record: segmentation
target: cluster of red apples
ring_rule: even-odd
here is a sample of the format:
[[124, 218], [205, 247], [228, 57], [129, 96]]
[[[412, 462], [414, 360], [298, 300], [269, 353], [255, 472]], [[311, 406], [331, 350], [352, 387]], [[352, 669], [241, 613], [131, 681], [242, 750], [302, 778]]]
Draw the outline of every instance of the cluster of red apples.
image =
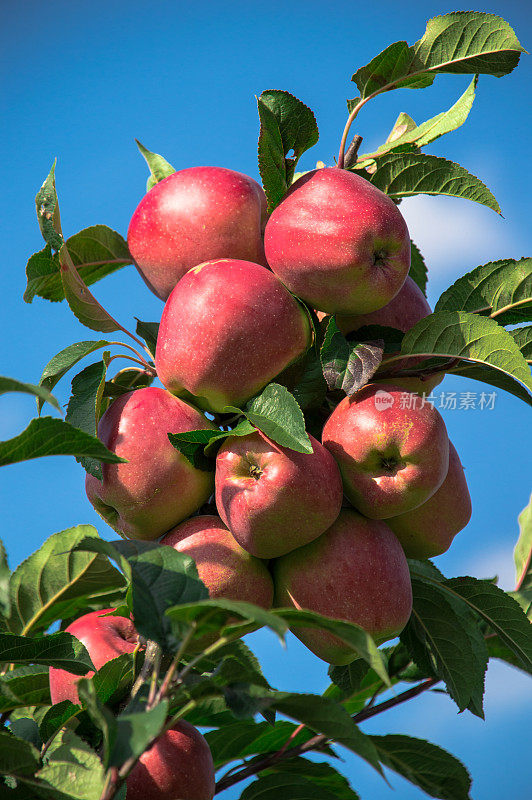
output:
[[[178, 171], [156, 184], [139, 203], [129, 226], [128, 245], [139, 272], [150, 289], [165, 302], [154, 361], [163, 388], [148, 387], [125, 394], [113, 402], [100, 421], [99, 438], [128, 463], [102, 465], [103, 480], [87, 475], [87, 495], [98, 512], [121, 536], [161, 542], [191, 556], [211, 596], [251, 602], [264, 607], [291, 605], [359, 624], [380, 643], [399, 634], [409, 619], [413, 599], [406, 557], [427, 558], [443, 553], [470, 518], [471, 506], [463, 469], [438, 411], [415, 392], [429, 392], [443, 375], [383, 382], [378, 379], [337, 404], [323, 426], [322, 442], [311, 436], [313, 453], [303, 453], [278, 445], [261, 432], [227, 438], [217, 454], [215, 472], [198, 469], [170, 443], [167, 434], [215, 427], [229, 407], [240, 407], [303, 358], [315, 335], [306, 306], [316, 310], [321, 318], [334, 314], [339, 329], [346, 335], [367, 324], [387, 325], [405, 331], [432, 310], [410, 276], [410, 241], [406, 223], [393, 201], [363, 178], [339, 167], [316, 169], [298, 179], [268, 219], [264, 190], [252, 178], [224, 168], [202, 167]], [[136, 635], [130, 621], [96, 612], [76, 621], [68, 629], [86, 644], [96, 666], [135, 646]], [[331, 664], [346, 664], [356, 656], [345, 643], [322, 631], [300, 627], [295, 633], [312, 652]], [[148, 764], [154, 748], [143, 755], [128, 781], [128, 797], [173, 797], [164, 783], [150, 795], [142, 776], [161, 772]], [[51, 670], [52, 701], [77, 698], [75, 678], [60, 670]], [[188, 738], [202, 765], [206, 756], [201, 738], [182, 722], [174, 736]], [[213, 797], [213, 780], [190, 791], [197, 800]], [[217, 515], [200, 513], [214, 493]]]

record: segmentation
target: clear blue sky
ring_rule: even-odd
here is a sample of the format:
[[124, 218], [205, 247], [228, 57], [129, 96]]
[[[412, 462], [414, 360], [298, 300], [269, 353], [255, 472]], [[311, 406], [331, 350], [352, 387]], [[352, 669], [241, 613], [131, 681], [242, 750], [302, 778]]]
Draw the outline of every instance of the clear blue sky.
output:
[[[351, 74], [394, 40], [420, 38], [428, 16], [464, 8], [454, 3], [382, 2], [367, 4], [276, 1], [267, 4], [206, 2], [200, 4], [120, 2], [32, 2], [4, 4], [0, 37], [1, 91], [2, 212], [0, 222], [4, 250], [1, 266], [3, 349], [0, 373], [35, 383], [49, 358], [70, 343], [97, 337], [78, 323], [65, 306], [36, 299], [31, 306], [22, 302], [27, 257], [43, 246], [34, 216], [34, 197], [55, 156], [63, 227], [67, 236], [94, 223], [104, 223], [126, 234], [128, 222], [145, 189], [146, 169], [132, 138], [167, 157], [178, 168], [206, 164], [226, 166], [257, 177], [256, 144], [258, 127], [254, 95], [269, 87], [291, 90], [315, 110], [321, 135], [319, 145], [303, 158], [301, 168], [311, 168], [318, 158], [333, 164], [346, 114], [345, 98], [354, 96]], [[501, 204], [504, 220], [485, 208], [453, 199], [416, 198], [402, 205], [413, 236], [431, 268], [430, 301], [460, 274], [493, 258], [530, 255], [530, 88], [532, 73], [530, 57], [523, 57], [520, 68], [506, 79], [480, 78], [476, 103], [466, 125], [428, 150], [457, 161], [487, 182]], [[530, 410], [519, 400], [499, 393], [494, 410], [443, 410], [449, 432], [464, 462], [473, 500], [473, 520], [438, 564], [448, 574], [499, 575], [506, 589], [512, 586], [512, 550], [517, 534], [516, 517], [530, 494]], [[375, 733], [402, 732], [430, 739], [457, 754], [472, 770], [475, 800], [525, 796], [528, 789], [529, 725], [530, 684], [519, 673], [496, 663], [488, 672], [485, 724], [465, 712], [458, 717], [450, 700], [438, 694], [379, 717], [363, 729]], [[8, 467], [1, 471], [2, 533], [14, 567], [52, 533], [78, 523], [92, 522], [105, 537], [113, 536], [85, 499], [82, 470], [73, 460], [62, 456]], [[468, 85], [468, 77], [440, 76], [430, 90], [390, 92], [365, 108], [356, 127], [369, 149], [383, 141], [400, 110], [420, 122], [449, 107]], [[321, 692], [326, 684], [326, 668], [291, 638], [286, 654], [268, 634], [257, 634], [251, 642], [273, 683], [280, 688]], [[95, 294], [125, 325], [133, 325], [133, 317], [158, 320], [163, 305], [148, 292], [132, 267], [95, 286]], [[414, 800], [425, 795], [391, 775], [395, 795], [359, 760], [346, 754], [345, 772], [364, 799]], [[532, 48], [531, 7], [526, 1], [466, 3], [465, 7], [501, 14], [513, 25], [524, 47]], [[11, 438], [25, 427], [35, 410], [32, 399], [10, 394], [1, 398], [0, 439]], [[481, 391], [481, 385], [449, 377], [437, 391]], [[55, 392], [63, 404], [68, 401], [68, 378]], [[241, 790], [231, 790], [222, 797], [237, 798]]]

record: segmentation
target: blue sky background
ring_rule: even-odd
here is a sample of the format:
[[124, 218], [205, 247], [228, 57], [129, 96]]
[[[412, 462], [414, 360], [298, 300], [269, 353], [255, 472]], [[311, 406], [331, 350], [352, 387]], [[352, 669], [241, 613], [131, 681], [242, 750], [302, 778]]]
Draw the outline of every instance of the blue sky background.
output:
[[[72, 342], [98, 337], [75, 321], [67, 306], [36, 299], [31, 306], [23, 302], [26, 260], [43, 245], [34, 216], [34, 197], [55, 156], [63, 229], [67, 236], [91, 224], [104, 223], [126, 234], [130, 216], [143, 195], [147, 171], [132, 138], [163, 155], [178, 169], [202, 164], [225, 166], [258, 177], [256, 160], [257, 116], [254, 95], [268, 88], [288, 89], [314, 109], [320, 130], [320, 142], [301, 162], [300, 169], [311, 169], [319, 158], [332, 165], [346, 116], [345, 99], [355, 95], [351, 74], [394, 40], [418, 40], [429, 16], [463, 8], [455, 3], [382, 2], [369, 4], [274, 1], [267, 4], [207, 2], [195, 4], [160, 2], [149, 9], [141, 2], [52, 2], [4, 4], [0, 46], [2, 185], [1, 240], [4, 248], [1, 266], [3, 349], [0, 373], [36, 384], [48, 358]], [[431, 302], [462, 273], [494, 258], [530, 256], [530, 104], [531, 60], [524, 56], [519, 68], [507, 78], [480, 77], [476, 102], [465, 126], [429, 147], [429, 152], [455, 160], [483, 179], [499, 200], [505, 218], [464, 200], [420, 197], [400, 206], [430, 269], [429, 298]], [[494, 410], [449, 410], [442, 413], [465, 466], [473, 502], [473, 519], [437, 565], [449, 575], [499, 576], [505, 589], [513, 586], [512, 550], [517, 536], [517, 516], [530, 494], [530, 411], [521, 401], [499, 392]], [[462, 758], [472, 771], [475, 800], [525, 796], [530, 786], [525, 765], [529, 756], [530, 682], [520, 673], [495, 662], [487, 675], [486, 722], [456, 710], [449, 698], [434, 694], [382, 715], [362, 727], [372, 733], [401, 732], [430, 739]], [[14, 567], [52, 533], [78, 523], [94, 523], [103, 536], [114, 537], [85, 498], [82, 469], [70, 458], [43, 459], [3, 468], [1, 478], [2, 533]], [[366, 151], [384, 141], [399, 111], [407, 111], [418, 123], [449, 107], [468, 86], [468, 76], [440, 76], [429, 90], [391, 92], [367, 105], [356, 123]], [[259, 633], [250, 641], [273, 684], [282, 689], [319, 692], [327, 686], [326, 668], [291, 637], [286, 653], [269, 634]], [[95, 286], [96, 297], [128, 327], [135, 317], [157, 321], [163, 308], [130, 266]], [[345, 772], [362, 798], [412, 800], [426, 796], [392, 774], [394, 793], [361, 761], [346, 753]], [[501, 14], [512, 24], [524, 47], [532, 47], [531, 11], [528, 2], [465, 3], [466, 7]], [[1, 398], [0, 439], [13, 437], [25, 427], [36, 410], [30, 397], [7, 395]], [[449, 377], [436, 391], [482, 391], [482, 385]], [[68, 402], [70, 381], [66, 378], [55, 392], [62, 403]], [[228, 800], [239, 797], [241, 786], [221, 795]]]

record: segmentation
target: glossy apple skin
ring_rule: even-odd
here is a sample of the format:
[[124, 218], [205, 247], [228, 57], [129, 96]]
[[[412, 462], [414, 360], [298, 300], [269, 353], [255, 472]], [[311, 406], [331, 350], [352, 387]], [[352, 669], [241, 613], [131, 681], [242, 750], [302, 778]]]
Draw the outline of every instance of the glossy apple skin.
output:
[[199, 411], [161, 388], [147, 387], [123, 395], [112, 403], [99, 422], [98, 436], [105, 445], [119, 456], [129, 459], [128, 463], [102, 464], [103, 481], [87, 473], [86, 482], [87, 496], [97, 511], [112, 528], [129, 538], [151, 540], [157, 538], [198, 509], [209, 497], [213, 489], [214, 478], [213, 473], [197, 469], [168, 441], [167, 432], [177, 433], [195, 429], [215, 428], [211, 422]]
[[268, 264], [291, 291], [317, 309], [331, 313], [365, 314], [387, 305], [401, 288], [410, 268], [410, 239], [406, 224], [399, 210], [392, 200], [362, 177], [343, 169], [330, 167], [312, 171], [298, 179], [271, 215], [265, 229], [265, 251]]
[[[84, 644], [95, 667], [99, 669], [109, 661], [125, 653], [132, 653], [138, 643], [138, 636], [132, 621], [123, 617], [105, 615], [115, 610], [111, 608], [103, 610], [91, 612], [77, 619], [67, 627], [66, 631], [74, 636]], [[71, 674], [66, 670], [50, 667], [49, 674], [51, 702], [55, 704], [68, 699], [75, 704], [79, 703], [76, 685], [81, 676]], [[95, 673], [89, 672], [84, 677], [89, 678]]]
[[387, 523], [399, 540], [408, 558], [422, 559], [431, 558], [442, 554], [448, 550], [454, 538], [468, 523], [471, 517], [472, 505], [463, 467], [456, 450], [450, 441], [449, 446], [449, 467], [447, 475], [442, 485], [428, 501], [417, 508], [399, 516], [388, 519]]
[[[404, 513], [424, 503], [439, 489], [447, 473], [449, 461], [449, 442], [445, 424], [437, 409], [414, 393], [406, 393], [402, 388], [386, 384], [369, 384], [353, 395], [342, 400], [328, 419], [323, 429], [322, 443], [332, 454], [340, 467], [346, 496], [357, 509], [366, 516], [375, 519], [384, 519]], [[382, 396], [391, 404], [383, 407], [379, 403]]]
[[213, 800], [215, 789], [215, 772], [212, 756], [206, 740], [196, 728], [184, 720], [180, 720], [170, 729], [159, 737], [149, 749], [142, 754], [126, 780], [128, 800]]
[[[335, 321], [340, 331], [346, 335], [356, 331], [364, 326], [373, 325], [389, 326], [405, 333], [422, 319], [431, 314], [432, 310], [422, 291], [411, 277], [408, 275], [398, 294], [385, 306], [373, 312], [363, 315], [336, 315]], [[424, 380], [414, 377], [398, 377], [388, 378], [388, 382], [392, 381], [406, 390], [429, 394], [444, 379], [444, 372], [428, 376]], [[420, 364], [424, 359], [407, 359], [394, 363], [393, 370], [406, 369], [411, 369]], [[371, 381], [376, 383], [379, 379], [379, 370]]]
[[196, 564], [199, 576], [207, 588], [211, 598], [224, 598], [252, 603], [267, 609], [271, 607], [273, 600], [273, 584], [271, 576], [265, 564], [244, 550], [238, 543], [219, 517], [212, 515], [200, 515], [192, 518], [180, 524], [161, 539], [161, 544], [172, 546], [176, 550], [192, 557]]
[[222, 411], [227, 404], [239, 406], [256, 394], [281, 371], [305, 352], [311, 341], [310, 323], [306, 312], [272, 272], [257, 264], [236, 260], [215, 260], [195, 267], [184, 276], [173, 290], [164, 308], [159, 329], [155, 362], [159, 378], [169, 391], [177, 395], [189, 393], [195, 396], [197, 404], [210, 411]]
[[340, 472], [334, 458], [314, 437], [310, 436], [314, 452], [310, 454], [303, 454], [277, 444], [258, 431], [245, 437], [229, 437], [218, 453], [215, 472], [216, 502], [218, 512], [242, 547], [257, 557], [267, 559], [278, 557], [317, 538], [333, 523], [340, 511], [343, 494]]
[[159, 297], [165, 301], [179, 280], [190, 268], [205, 261], [221, 258], [244, 259], [265, 265], [262, 235], [265, 222], [267, 202], [262, 188], [251, 178], [239, 172], [219, 167], [194, 167], [175, 172], [155, 185], [142, 199], [132, 217], [128, 232], [128, 246], [139, 272], [148, 286]]
[[[380, 643], [399, 634], [409, 620], [412, 607], [412, 591], [407, 561], [400, 544], [385, 522], [367, 519], [351, 509], [343, 509], [335, 522], [321, 537], [275, 561], [273, 567], [276, 606], [311, 610], [325, 616], [355, 623], [362, 627]], [[333, 635], [315, 629], [300, 627], [293, 632], [319, 658], [336, 665], [347, 664], [357, 656], [348, 646]]]

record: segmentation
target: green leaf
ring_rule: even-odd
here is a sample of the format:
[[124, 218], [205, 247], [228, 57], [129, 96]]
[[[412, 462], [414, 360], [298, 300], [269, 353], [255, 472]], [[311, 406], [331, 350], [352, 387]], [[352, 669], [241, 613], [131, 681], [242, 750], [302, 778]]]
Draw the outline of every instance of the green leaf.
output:
[[0, 395], [9, 392], [18, 392], [31, 394], [38, 398], [41, 406], [47, 401], [55, 408], [60, 411], [61, 410], [58, 402], [54, 396], [44, 387], [26, 383], [8, 377], [0, 376]]
[[[292, 757], [273, 766], [263, 774], [267, 775], [280, 773], [286, 778], [303, 779], [304, 782], [309, 782], [324, 793], [317, 797], [333, 797], [337, 800], [359, 800], [359, 796], [350, 786], [346, 778], [329, 764], [325, 762], [317, 762], [301, 757]], [[298, 790], [303, 784], [296, 783]]]
[[109, 314], [91, 293], [76, 267], [73, 259], [69, 252], [67, 244], [63, 244], [59, 254], [61, 263], [61, 278], [65, 297], [71, 310], [80, 323], [93, 330], [106, 333], [122, 329], [117, 321], [113, 318]]
[[278, 692], [274, 694], [275, 699], [273, 705], [281, 713], [306, 725], [311, 729], [344, 746], [361, 757], [382, 774], [382, 769], [374, 746], [370, 738], [361, 732], [345, 709], [333, 700], [316, 695], [308, 694], [295, 694]]
[[[281, 797], [288, 797], [292, 800], [338, 800], [338, 795], [325, 786], [306, 779], [303, 775], [296, 775], [285, 772], [279, 773], [262, 774], [247, 787], [240, 796], [240, 800], [277, 800]], [[352, 793], [351, 797], [356, 798], [357, 794]]]
[[328, 323], [324, 340], [320, 352], [323, 375], [330, 390], [342, 390], [348, 397], [352, 395], [368, 382], [377, 370], [382, 360], [383, 350], [382, 343], [349, 342], [340, 331], [333, 315]]
[[[458, 365], [446, 370], [448, 374], [451, 374], [482, 382], [494, 387], [499, 388], [530, 404], [530, 395], [528, 391], [509, 376], [502, 372], [494, 370], [490, 366], [471, 364], [466, 362], [462, 362]], [[486, 408], [490, 407], [490, 398], [496, 397], [496, 393], [492, 393], [486, 394], [481, 392], [479, 400], [479, 408]]]
[[41, 233], [45, 241], [53, 250], [59, 250], [63, 244], [63, 238], [60, 229], [58, 200], [55, 185], [55, 172], [56, 160], [55, 160], [47, 177], [38, 192], [35, 199], [37, 217]]
[[89, 679], [81, 679], [77, 685], [78, 693], [81, 704], [88, 714], [92, 722], [102, 733], [103, 744], [102, 751], [102, 757], [103, 763], [106, 769], [109, 765], [110, 754], [115, 742], [117, 734], [117, 722], [114, 716], [109, 709], [105, 707], [98, 697], [94, 686]]
[[[72, 260], [84, 282], [88, 286], [133, 262], [126, 243], [119, 233], [104, 225], [93, 225], [75, 234], [67, 239], [66, 244]], [[53, 302], [58, 302], [66, 299], [61, 278], [60, 260], [57, 254], [52, 255], [51, 247], [47, 246], [41, 251], [33, 255], [29, 260], [26, 268], [27, 282], [24, 298], [25, 302], [31, 302], [36, 295]]]
[[157, 342], [159, 326], [159, 322], [143, 322], [137, 319], [136, 333], [143, 338], [152, 355], [155, 354]]
[[404, 151], [407, 144], [415, 148], [423, 147], [447, 133], [454, 131], [466, 121], [475, 99], [475, 91], [479, 77], [475, 75], [468, 87], [454, 105], [448, 110], [437, 115], [418, 126], [405, 114], [401, 114], [385, 144], [382, 145], [372, 153], [359, 156], [358, 163], [364, 163], [379, 157], [385, 153], [400, 149]]
[[351, 79], [356, 83], [363, 99], [398, 87], [422, 88], [432, 83], [436, 73], [489, 74], [500, 77], [512, 71], [519, 61], [520, 53], [524, 51], [509, 24], [496, 15], [478, 12], [455, 12], [435, 17], [428, 21], [424, 37], [410, 48], [405, 41], [393, 43], [367, 65], [356, 72]]
[[376, 747], [380, 759], [384, 765], [393, 770], [432, 797], [444, 800], [470, 800], [471, 779], [467, 770], [461, 762], [445, 750], [427, 741], [399, 734], [383, 736], [372, 736], [371, 738]]
[[10, 722], [10, 729], [13, 734], [19, 738], [29, 742], [39, 749], [41, 748], [43, 743], [39, 731], [39, 727], [34, 718], [20, 718]]
[[[264, 626], [272, 630], [283, 643], [288, 626], [278, 615], [246, 602], [229, 600], [224, 598], [204, 599], [198, 602], [184, 603], [167, 609], [166, 615], [179, 630], [184, 625], [189, 626], [192, 622], [196, 623], [198, 636], [208, 633], [217, 632], [222, 628], [222, 635], [230, 635], [235, 632], [240, 633], [240, 629], [247, 628], [254, 630]], [[245, 624], [231, 624], [235, 616]]]
[[[73, 344], [62, 350], [47, 363], [40, 378], [39, 385], [50, 392], [63, 376], [77, 363], [83, 358], [93, 352], [109, 345], [108, 340], [99, 340], [97, 341], [86, 341]], [[42, 407], [42, 402], [38, 401], [39, 413]]]
[[372, 183], [395, 200], [420, 194], [452, 196], [470, 200], [485, 205], [500, 214], [501, 210], [494, 196], [481, 180], [459, 165], [443, 158], [423, 153], [389, 153], [382, 156], [376, 162], [377, 168], [370, 178]]
[[175, 168], [159, 154], [151, 152], [135, 138], [135, 141], [141, 154], [144, 158], [150, 170], [150, 176], [147, 181], [147, 186], [146, 191], [148, 191], [155, 185], [166, 177], [176, 172]]
[[518, 519], [520, 534], [514, 550], [514, 559], [516, 571], [516, 588], [524, 592], [530, 592], [532, 596], [532, 494], [529, 503], [521, 512]]
[[[522, 390], [521, 383], [532, 393], [532, 380], [529, 368], [513, 337], [494, 320], [471, 313], [446, 311], [437, 311], [420, 321], [404, 335], [401, 348], [401, 355], [383, 361], [383, 368], [406, 355], [438, 356], [442, 358], [465, 360], [490, 371], [495, 370], [505, 376], [507, 389], [523, 399], [528, 396], [527, 403], [532, 403], [532, 398]], [[468, 365], [460, 365], [461, 374], [468, 375]], [[470, 376], [478, 379], [476, 374]]]
[[463, 608], [457, 608], [454, 600], [447, 595], [440, 584], [412, 569], [419, 562], [411, 562], [411, 569], [413, 596], [413, 610], [411, 619], [401, 635], [401, 640], [416, 663], [430, 674], [436, 674], [445, 681], [448, 691], [461, 712], [472, 704], [472, 711], [481, 713], [480, 704], [484, 686], [484, 677], [488, 660], [486, 647], [482, 639], [478, 637], [475, 620], [466, 615]]
[[222, 443], [228, 436], [245, 436], [256, 432], [256, 428], [247, 420], [241, 420], [236, 427], [231, 430], [225, 431], [205, 429], [176, 433], [168, 433], [168, 438], [172, 445], [184, 455], [196, 469], [207, 471], [214, 471], [214, 458], [216, 454], [216, 446]]
[[74, 546], [90, 537], [98, 541], [97, 531], [91, 525], [80, 525], [52, 535], [45, 541], [41, 547], [18, 566], [12, 575], [10, 587], [11, 611], [8, 622], [11, 631], [18, 634], [33, 635], [46, 630], [54, 621], [79, 614], [91, 602], [97, 600], [104, 601], [107, 596], [122, 588], [124, 584], [123, 578], [105, 557], [94, 553], [76, 552]]
[[478, 267], [459, 279], [443, 293], [436, 304], [435, 311], [465, 311], [492, 315], [502, 325], [532, 321], [532, 258], [523, 258], [517, 261], [510, 258], [487, 263]]
[[60, 800], [99, 800], [103, 791], [105, 779], [105, 772], [102, 764], [96, 753], [80, 738], [70, 731], [66, 730], [59, 733], [48, 750], [47, 762], [36, 775], [42, 785], [53, 793], [51, 796]]
[[90, 670], [94, 670], [94, 666], [84, 645], [69, 633], [62, 631], [36, 639], [10, 633], [0, 633], [0, 658], [3, 663], [34, 664], [45, 665], [65, 669], [77, 675], [84, 675]]
[[468, 576], [445, 580], [444, 588], [463, 599], [474, 612], [479, 615], [512, 651], [520, 661], [524, 669], [530, 672], [532, 668], [532, 625], [517, 602], [500, 588], [488, 581], [478, 580]]
[[49, 679], [49, 671], [48, 667], [33, 665], [10, 670], [0, 677], [0, 713], [10, 712], [14, 709], [26, 706], [38, 706], [50, 704]]
[[208, 591], [199, 579], [193, 560], [170, 547], [153, 542], [132, 540], [108, 542], [93, 538], [86, 538], [76, 545], [75, 550], [102, 553], [115, 561], [131, 582], [130, 592], [134, 623], [139, 634], [160, 644], [165, 650], [172, 651], [176, 649], [178, 643], [173, 634], [170, 623], [164, 613], [168, 608], [200, 600], [208, 596]]
[[40, 723], [39, 728], [41, 738], [43, 742], [46, 742], [71, 720], [75, 718], [81, 711], [81, 706], [75, 704], [68, 700], [65, 700], [52, 706], [46, 713]]
[[303, 609], [284, 608], [271, 611], [286, 621], [292, 631], [301, 627], [308, 627], [323, 630], [339, 638], [353, 649], [354, 654], [363, 659], [374, 670], [385, 685], [391, 686], [384, 655], [379, 649], [372, 637], [358, 625], [341, 620], [334, 620], [317, 613]]
[[19, 435], [9, 440], [0, 442], [0, 466], [51, 455], [71, 455], [79, 457], [91, 457], [107, 463], [121, 463], [127, 460], [117, 456], [101, 443], [98, 439], [79, 430], [65, 421], [50, 417], [42, 417], [32, 420], [26, 429]]
[[229, 724], [205, 734], [216, 767], [220, 767], [229, 762], [249, 756], [277, 751], [290, 739], [290, 746], [296, 746], [308, 740], [313, 735], [310, 731], [301, 730], [292, 740], [292, 736], [296, 730], [295, 724], [280, 720], [273, 726], [266, 722], [258, 723], [249, 719], [245, 720], [233, 721]]
[[154, 739], [160, 734], [165, 723], [168, 710], [168, 700], [162, 700], [152, 708], [148, 710], [144, 701], [135, 698], [116, 718], [116, 736], [109, 757], [108, 765], [119, 767], [128, 759], [140, 757], [150, 743]]
[[427, 268], [423, 256], [413, 241], [411, 241], [411, 264], [409, 272], [409, 276], [415, 282], [426, 296], [427, 276]]
[[110, 660], [100, 668], [90, 680], [95, 689], [97, 697], [104, 703], [114, 703], [123, 698], [132, 685], [135, 676], [134, 669], [134, 657], [132, 653], [125, 653]]
[[5, 731], [0, 731], [0, 774], [9, 775], [31, 775], [40, 767], [39, 752], [30, 742], [18, 738]]
[[293, 395], [283, 386], [271, 382], [260, 394], [248, 402], [244, 410], [229, 406], [225, 408], [224, 412], [238, 412], [243, 414], [253, 426], [257, 428], [276, 443], [302, 453], [311, 454], [313, 450], [309, 437], [305, 430], [305, 422], [303, 414]]
[[523, 327], [516, 328], [509, 331], [516, 342], [523, 355], [528, 362], [532, 364], [532, 326], [521, 326]]
[[[69, 401], [65, 421], [92, 436], [97, 436], [105, 379], [110, 357], [109, 351], [104, 351], [102, 361], [89, 365], [76, 375], [72, 381], [72, 393]], [[88, 473], [101, 480], [103, 475], [100, 462], [94, 459], [77, 458]]]
[[[258, 108], [261, 126], [258, 145], [259, 169], [268, 201], [268, 208], [271, 212], [282, 199], [293, 179], [296, 164], [303, 153], [318, 142], [319, 134], [313, 112], [289, 92], [277, 90], [263, 91], [258, 100]], [[290, 158], [285, 157], [291, 150], [295, 155]]]

